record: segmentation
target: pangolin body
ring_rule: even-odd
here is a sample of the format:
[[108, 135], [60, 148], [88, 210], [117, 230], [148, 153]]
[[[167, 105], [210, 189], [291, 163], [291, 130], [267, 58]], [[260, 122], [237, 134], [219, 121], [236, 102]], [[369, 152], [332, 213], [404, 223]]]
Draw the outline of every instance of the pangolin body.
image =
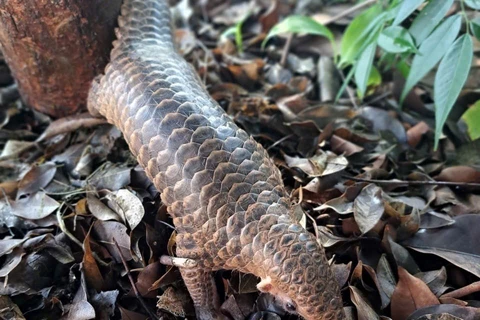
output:
[[163, 0], [125, 0], [123, 5], [110, 62], [101, 78], [93, 82], [88, 101], [88, 108], [92, 114], [103, 116], [122, 131], [131, 151], [161, 194], [161, 198], [173, 219], [177, 232], [177, 256], [194, 259], [199, 264], [195, 268], [181, 269], [182, 276], [193, 300], [198, 318], [207, 320], [224, 318], [219, 312], [219, 302], [210, 272], [221, 269], [235, 270], [256, 275], [262, 279], [258, 286], [260, 290], [274, 294], [284, 305], [288, 311], [296, 312], [308, 319], [343, 319], [343, 312], [338, 285], [329, 267], [323, 249], [312, 235], [302, 227], [292, 213], [289, 199], [283, 185], [280, 173], [263, 147], [235, 124], [224, 111], [209, 95], [193, 69], [176, 51], [172, 37], [168, 5]]

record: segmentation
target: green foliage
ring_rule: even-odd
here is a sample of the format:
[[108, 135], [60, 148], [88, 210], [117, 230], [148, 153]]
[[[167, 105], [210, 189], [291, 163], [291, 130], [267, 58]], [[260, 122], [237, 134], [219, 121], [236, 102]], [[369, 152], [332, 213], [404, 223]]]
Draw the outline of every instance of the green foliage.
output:
[[351, 23], [346, 30], [342, 40], [340, 52], [340, 59], [339, 66], [344, 67], [348, 65], [353, 64], [366, 48], [373, 42], [375, 42], [382, 27], [388, 15], [382, 9], [381, 5], [375, 5], [356, 17]]
[[475, 140], [480, 138], [480, 100], [478, 100], [475, 104], [468, 109], [463, 115], [462, 118], [465, 122], [467, 124], [468, 130], [469, 135], [472, 140]]
[[453, 4], [454, 0], [431, 0], [426, 6], [418, 15], [414, 20], [409, 30], [415, 41], [418, 44], [422, 43], [435, 28], [440, 22], [444, 17]]
[[425, 40], [421, 45], [418, 52], [413, 59], [410, 72], [407, 78], [406, 83], [401, 96], [401, 103], [408, 93], [428, 72], [432, 70], [445, 54], [449, 48], [450, 48], [459, 32], [461, 25], [461, 17], [457, 15], [448, 18], [429, 36]]
[[380, 34], [378, 40], [378, 45], [383, 49], [388, 52], [392, 53], [413, 52], [417, 51], [412, 37], [409, 32], [405, 29], [399, 26], [392, 26], [384, 29]]
[[480, 10], [480, 0], [464, 0], [465, 4], [469, 7], [476, 10]]
[[[407, 79], [399, 100], [401, 105], [410, 90], [438, 65], [438, 69], [435, 74], [434, 91], [436, 126], [435, 131], [435, 149], [444, 125], [467, 79], [471, 66], [473, 54], [472, 35], [480, 40], [480, 17], [470, 20], [465, 11], [466, 7], [480, 11], [480, 0], [459, 0], [463, 13], [445, 17], [447, 13], [454, 3], [454, 0], [381, 0], [355, 17], [346, 29], [342, 38], [338, 62], [338, 67], [342, 69], [349, 67], [349, 71], [337, 97], [340, 97], [349, 82], [353, 79], [357, 86], [357, 91], [360, 98], [365, 96], [368, 87], [382, 79], [375, 66], [376, 54], [381, 53], [382, 60], [386, 59], [384, 67], [397, 69]], [[293, 16], [286, 19], [272, 29], [264, 43], [276, 34], [287, 32], [319, 34], [333, 40], [330, 30], [309, 18]], [[464, 116], [469, 127], [470, 136], [477, 138], [480, 124], [478, 106], [467, 111]], [[462, 20], [467, 26], [465, 34], [459, 36]], [[478, 118], [473, 119], [472, 113]], [[475, 130], [470, 127], [477, 126]], [[410, 27], [406, 30], [405, 25]]]
[[477, 17], [471, 21], [471, 27], [473, 35], [479, 40], [480, 40], [480, 17]]
[[458, 39], [449, 49], [445, 56], [442, 60], [437, 71], [434, 84], [434, 94], [436, 123], [435, 134], [435, 149], [437, 148], [440, 134], [450, 112], [467, 79], [471, 65], [473, 56], [473, 41], [469, 35], [465, 34]]
[[243, 53], [243, 36], [242, 31], [243, 23], [247, 20], [250, 15], [250, 12], [247, 12], [244, 17], [233, 26], [227, 29], [220, 35], [220, 39], [226, 39], [229, 35], [234, 35], [235, 39], [235, 42], [239, 53]]
[[358, 89], [360, 97], [363, 97], [367, 88], [373, 64], [373, 60], [375, 55], [376, 47], [376, 43], [371, 43], [362, 53], [358, 61], [355, 71], [354, 77], [357, 84]]
[[313, 19], [305, 16], [294, 15], [286, 18], [272, 28], [266, 37], [262, 44], [262, 49], [269, 39], [279, 34], [286, 33], [302, 33], [323, 36], [329, 39], [333, 43], [334, 37], [332, 33], [328, 28], [317, 22]]
[[398, 25], [414, 12], [424, 1], [425, 0], [404, 0], [401, 5], [397, 15], [394, 20], [393, 25]]

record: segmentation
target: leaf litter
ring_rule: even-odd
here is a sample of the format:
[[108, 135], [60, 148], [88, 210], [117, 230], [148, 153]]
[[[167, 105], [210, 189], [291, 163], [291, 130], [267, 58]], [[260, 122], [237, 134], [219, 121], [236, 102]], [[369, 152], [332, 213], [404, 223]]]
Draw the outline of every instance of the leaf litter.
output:
[[[356, 88], [352, 85], [333, 103], [343, 81], [333, 59], [330, 40], [335, 42], [357, 12], [334, 19], [352, 5], [346, 3], [321, 5], [314, 1], [250, 1], [232, 2], [220, 0], [204, 3], [201, 12], [183, 0], [178, 4], [175, 35], [182, 53], [194, 66], [211, 94], [236, 122], [266, 148], [280, 169], [286, 186], [303, 215], [307, 227], [324, 246], [341, 289], [347, 319], [478, 319], [480, 315], [478, 230], [480, 207], [480, 147], [460, 121], [446, 130], [437, 151], [433, 151], [435, 120], [428, 102], [434, 92], [421, 85], [406, 95], [403, 110], [397, 106], [404, 85], [396, 75], [389, 75], [383, 83], [366, 88], [363, 104], [351, 98]], [[117, 129], [85, 114], [57, 120], [32, 112], [22, 104], [4, 61], [0, 61], [0, 71], [9, 79], [1, 96], [0, 158], [0, 315], [5, 318], [26, 319], [138, 319], [156, 318], [171, 319], [193, 316], [192, 304], [177, 269], [159, 264], [160, 255], [174, 253], [175, 235], [172, 221], [152, 184], [138, 166]], [[216, 275], [218, 287], [226, 294], [221, 310], [232, 319], [288, 319], [272, 299], [255, 291], [256, 278], [236, 272], [221, 272]], [[300, 33], [293, 37], [272, 28], [290, 14], [313, 14], [307, 24], [329, 23], [328, 39]], [[241, 31], [242, 41], [226, 31], [230, 27]], [[475, 95], [475, 84], [468, 93]]]

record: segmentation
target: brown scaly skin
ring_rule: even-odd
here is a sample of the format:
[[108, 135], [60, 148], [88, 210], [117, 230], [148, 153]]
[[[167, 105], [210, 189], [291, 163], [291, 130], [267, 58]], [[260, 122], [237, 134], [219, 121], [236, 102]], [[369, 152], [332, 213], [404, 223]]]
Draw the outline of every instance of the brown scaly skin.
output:
[[301, 227], [294, 215], [279, 172], [264, 149], [235, 124], [209, 95], [193, 69], [175, 50], [170, 27], [169, 9], [163, 0], [125, 0], [119, 20], [119, 27], [110, 62], [100, 80], [93, 83], [89, 96], [88, 106], [91, 113], [104, 116], [121, 130], [131, 150], [161, 193], [161, 197], [173, 218], [177, 231], [177, 256], [197, 260], [198, 267], [180, 270], [194, 303], [198, 319], [224, 319], [219, 310], [219, 301], [211, 275], [212, 271], [223, 269], [251, 273], [261, 278], [258, 288], [262, 291], [272, 293], [289, 312], [295, 308], [297, 313], [307, 319], [344, 319], [339, 288], [327, 262], [323, 249], [312, 235]]

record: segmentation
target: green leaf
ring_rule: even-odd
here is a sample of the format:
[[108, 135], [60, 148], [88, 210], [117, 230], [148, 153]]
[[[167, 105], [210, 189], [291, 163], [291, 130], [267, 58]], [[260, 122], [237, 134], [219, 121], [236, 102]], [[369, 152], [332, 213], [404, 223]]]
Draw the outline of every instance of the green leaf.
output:
[[375, 37], [378, 32], [382, 28], [387, 16], [387, 13], [382, 11], [382, 7], [379, 5], [375, 5], [356, 17], [347, 28], [342, 39], [341, 48], [341, 58], [339, 64], [340, 68], [353, 63], [362, 52], [371, 42], [376, 41]]
[[401, 60], [396, 66], [397, 69], [404, 78], [407, 78], [409, 73], [410, 73], [410, 66], [403, 60]]
[[424, 1], [425, 0], [404, 0], [402, 3], [397, 15], [394, 20], [393, 25], [398, 25], [415, 11]]
[[373, 66], [371, 70], [370, 75], [368, 79], [367, 87], [370, 86], [377, 86], [381, 84], [382, 82], [382, 77], [378, 69], [374, 66]]
[[446, 19], [439, 27], [435, 29], [433, 33], [423, 42], [419, 48], [419, 52], [414, 56], [409, 74], [406, 81], [401, 97], [400, 102], [402, 103], [409, 91], [441, 60], [454, 41], [459, 32], [461, 24], [461, 18], [459, 15], [455, 15]]
[[368, 81], [371, 73], [372, 67], [377, 45], [376, 43], [372, 43], [363, 51], [357, 63], [354, 76], [359, 92], [360, 99], [361, 97], [362, 99], [366, 91], [368, 85]]
[[472, 32], [477, 39], [480, 40], [480, 17], [477, 17], [471, 21], [471, 26]]
[[241, 20], [241, 21], [237, 23], [235, 30], [235, 40], [239, 53], [243, 53], [243, 39], [242, 30], [244, 19]]
[[475, 104], [468, 109], [466, 111], [462, 116], [462, 118], [465, 122], [467, 124], [469, 136], [473, 140], [480, 138], [480, 100], [478, 100]]
[[480, 0], [464, 0], [465, 4], [471, 8], [476, 10], [480, 10]]
[[384, 29], [380, 34], [378, 40], [378, 45], [388, 52], [393, 53], [399, 53], [416, 50], [413, 40], [411, 36], [406, 29], [399, 26], [394, 26]]
[[228, 28], [223, 32], [222, 32], [220, 36], [220, 40], [223, 41], [227, 39], [230, 35], [234, 35], [236, 32], [236, 26], [232, 26]]
[[433, 30], [443, 18], [453, 4], [454, 0], [431, 0], [420, 12], [413, 22], [409, 29], [410, 33], [415, 40], [417, 45], [424, 41]]
[[269, 39], [279, 34], [286, 33], [300, 33], [317, 35], [326, 37], [333, 42], [334, 38], [333, 34], [328, 28], [317, 22], [313, 19], [309, 17], [297, 15], [293, 15], [286, 18], [272, 28], [266, 37], [262, 44], [262, 49]]
[[435, 149], [437, 148], [442, 129], [453, 106], [460, 93], [462, 88], [466, 81], [469, 73], [473, 57], [473, 41], [469, 34], [465, 34], [458, 39], [450, 48], [441, 62], [437, 71], [434, 83], [434, 93], [436, 125], [435, 132]]

